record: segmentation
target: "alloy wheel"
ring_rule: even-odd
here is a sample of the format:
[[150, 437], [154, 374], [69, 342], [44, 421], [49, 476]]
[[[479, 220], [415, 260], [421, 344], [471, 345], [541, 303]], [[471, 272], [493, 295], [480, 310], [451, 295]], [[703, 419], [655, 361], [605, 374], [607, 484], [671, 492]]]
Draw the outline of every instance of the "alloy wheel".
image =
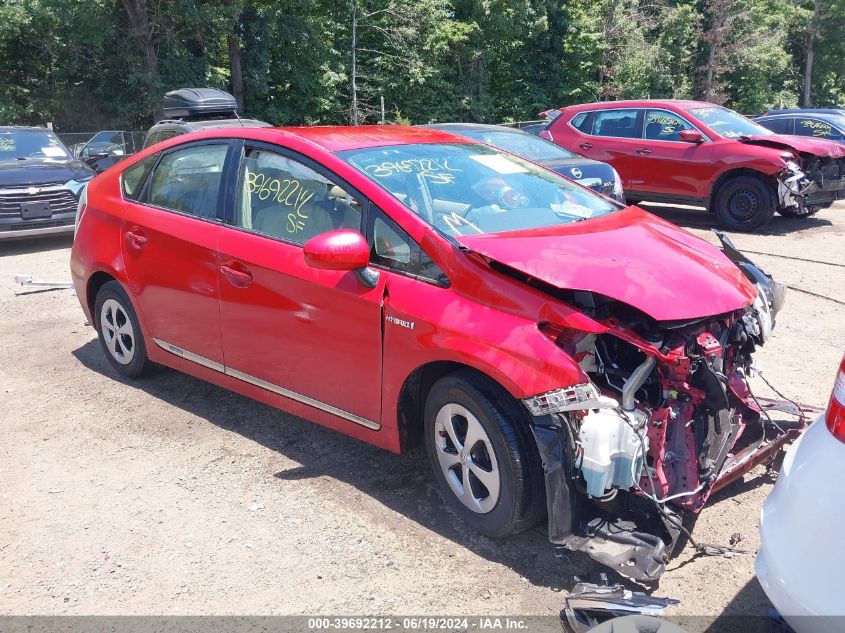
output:
[[131, 322], [124, 308], [117, 300], [109, 298], [103, 303], [100, 314], [100, 327], [107, 348], [114, 359], [122, 365], [127, 365], [132, 361], [135, 351], [135, 333]]
[[434, 425], [435, 441], [439, 463], [449, 486], [458, 499], [471, 511], [481, 514], [488, 513], [494, 509], [499, 498], [501, 482], [497, 461], [490, 438], [477, 418], [467, 408], [455, 403], [443, 405], [437, 414]]

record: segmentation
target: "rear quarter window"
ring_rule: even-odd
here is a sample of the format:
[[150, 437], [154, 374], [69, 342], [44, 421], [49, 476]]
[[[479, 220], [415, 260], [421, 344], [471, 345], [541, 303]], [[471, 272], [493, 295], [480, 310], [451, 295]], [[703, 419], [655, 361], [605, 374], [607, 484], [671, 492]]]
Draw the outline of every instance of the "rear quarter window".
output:
[[126, 199], [135, 201], [139, 200], [141, 192], [149, 174], [155, 164], [159, 154], [157, 153], [143, 159], [125, 170], [122, 175], [121, 179], [123, 194]]
[[590, 134], [591, 132], [594, 113], [592, 112], [581, 112], [574, 117], [570, 122], [573, 127], [585, 134]]

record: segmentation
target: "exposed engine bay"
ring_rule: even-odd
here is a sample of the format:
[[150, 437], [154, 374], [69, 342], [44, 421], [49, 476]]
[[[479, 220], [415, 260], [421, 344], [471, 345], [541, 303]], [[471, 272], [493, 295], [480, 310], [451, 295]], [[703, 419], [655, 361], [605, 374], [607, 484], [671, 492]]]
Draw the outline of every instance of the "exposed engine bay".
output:
[[[609, 329], [599, 334], [560, 328], [545, 332], [579, 364], [591, 382], [523, 400], [534, 417], [534, 433], [545, 464], [551, 541], [567, 549], [583, 551], [622, 574], [644, 581], [658, 580], [684, 527], [683, 514], [698, 514], [712, 493], [773, 456], [783, 444], [801, 433], [806, 422], [801, 408], [794, 404], [755, 397], [747, 380], [754, 370], [752, 355], [771, 333], [786, 289], [739, 253], [727, 237], [719, 233], [724, 252], [756, 287], [758, 294], [753, 304], [733, 312], [684, 321], [658, 322], [638, 310], [613, 299], [583, 291], [567, 291], [566, 301]], [[775, 410], [797, 416], [799, 422], [777, 423], [769, 414]]]
[[845, 159], [839, 159], [803, 154], [801, 165], [791, 160], [787, 160], [787, 167], [778, 179], [778, 206], [788, 215], [802, 216], [809, 215], [829, 206], [838, 199], [845, 199]]

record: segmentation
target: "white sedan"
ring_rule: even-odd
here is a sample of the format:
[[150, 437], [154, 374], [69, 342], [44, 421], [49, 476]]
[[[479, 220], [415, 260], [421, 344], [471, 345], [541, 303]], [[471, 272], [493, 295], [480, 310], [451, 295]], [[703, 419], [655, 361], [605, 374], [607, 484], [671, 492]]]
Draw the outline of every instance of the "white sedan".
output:
[[845, 599], [842, 576], [845, 571], [845, 549], [842, 545], [845, 525], [845, 495], [842, 484], [845, 461], [845, 358], [843, 358], [827, 410], [795, 442], [786, 455], [775, 487], [764, 503], [760, 520], [761, 545], [756, 562], [756, 574], [763, 588], [775, 607], [797, 633], [845, 631]]

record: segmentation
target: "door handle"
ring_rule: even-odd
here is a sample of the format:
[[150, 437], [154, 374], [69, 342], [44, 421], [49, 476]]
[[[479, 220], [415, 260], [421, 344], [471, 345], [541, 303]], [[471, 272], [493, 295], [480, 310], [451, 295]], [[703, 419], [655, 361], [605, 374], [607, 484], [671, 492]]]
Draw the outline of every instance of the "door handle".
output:
[[147, 245], [148, 239], [146, 235], [136, 227], [126, 232], [125, 237], [128, 246], [136, 250], [141, 250]]
[[584, 142], [579, 145], [580, 148], [587, 150], [591, 149], [593, 146], [592, 144], [588, 142]]
[[647, 148], [639, 148], [634, 152], [638, 155], [648, 155], [652, 153], [652, 150]]
[[230, 262], [232, 263], [220, 265], [220, 269], [222, 273], [233, 286], [240, 287], [248, 287], [253, 281], [253, 277], [249, 270], [242, 265], [236, 262]]

